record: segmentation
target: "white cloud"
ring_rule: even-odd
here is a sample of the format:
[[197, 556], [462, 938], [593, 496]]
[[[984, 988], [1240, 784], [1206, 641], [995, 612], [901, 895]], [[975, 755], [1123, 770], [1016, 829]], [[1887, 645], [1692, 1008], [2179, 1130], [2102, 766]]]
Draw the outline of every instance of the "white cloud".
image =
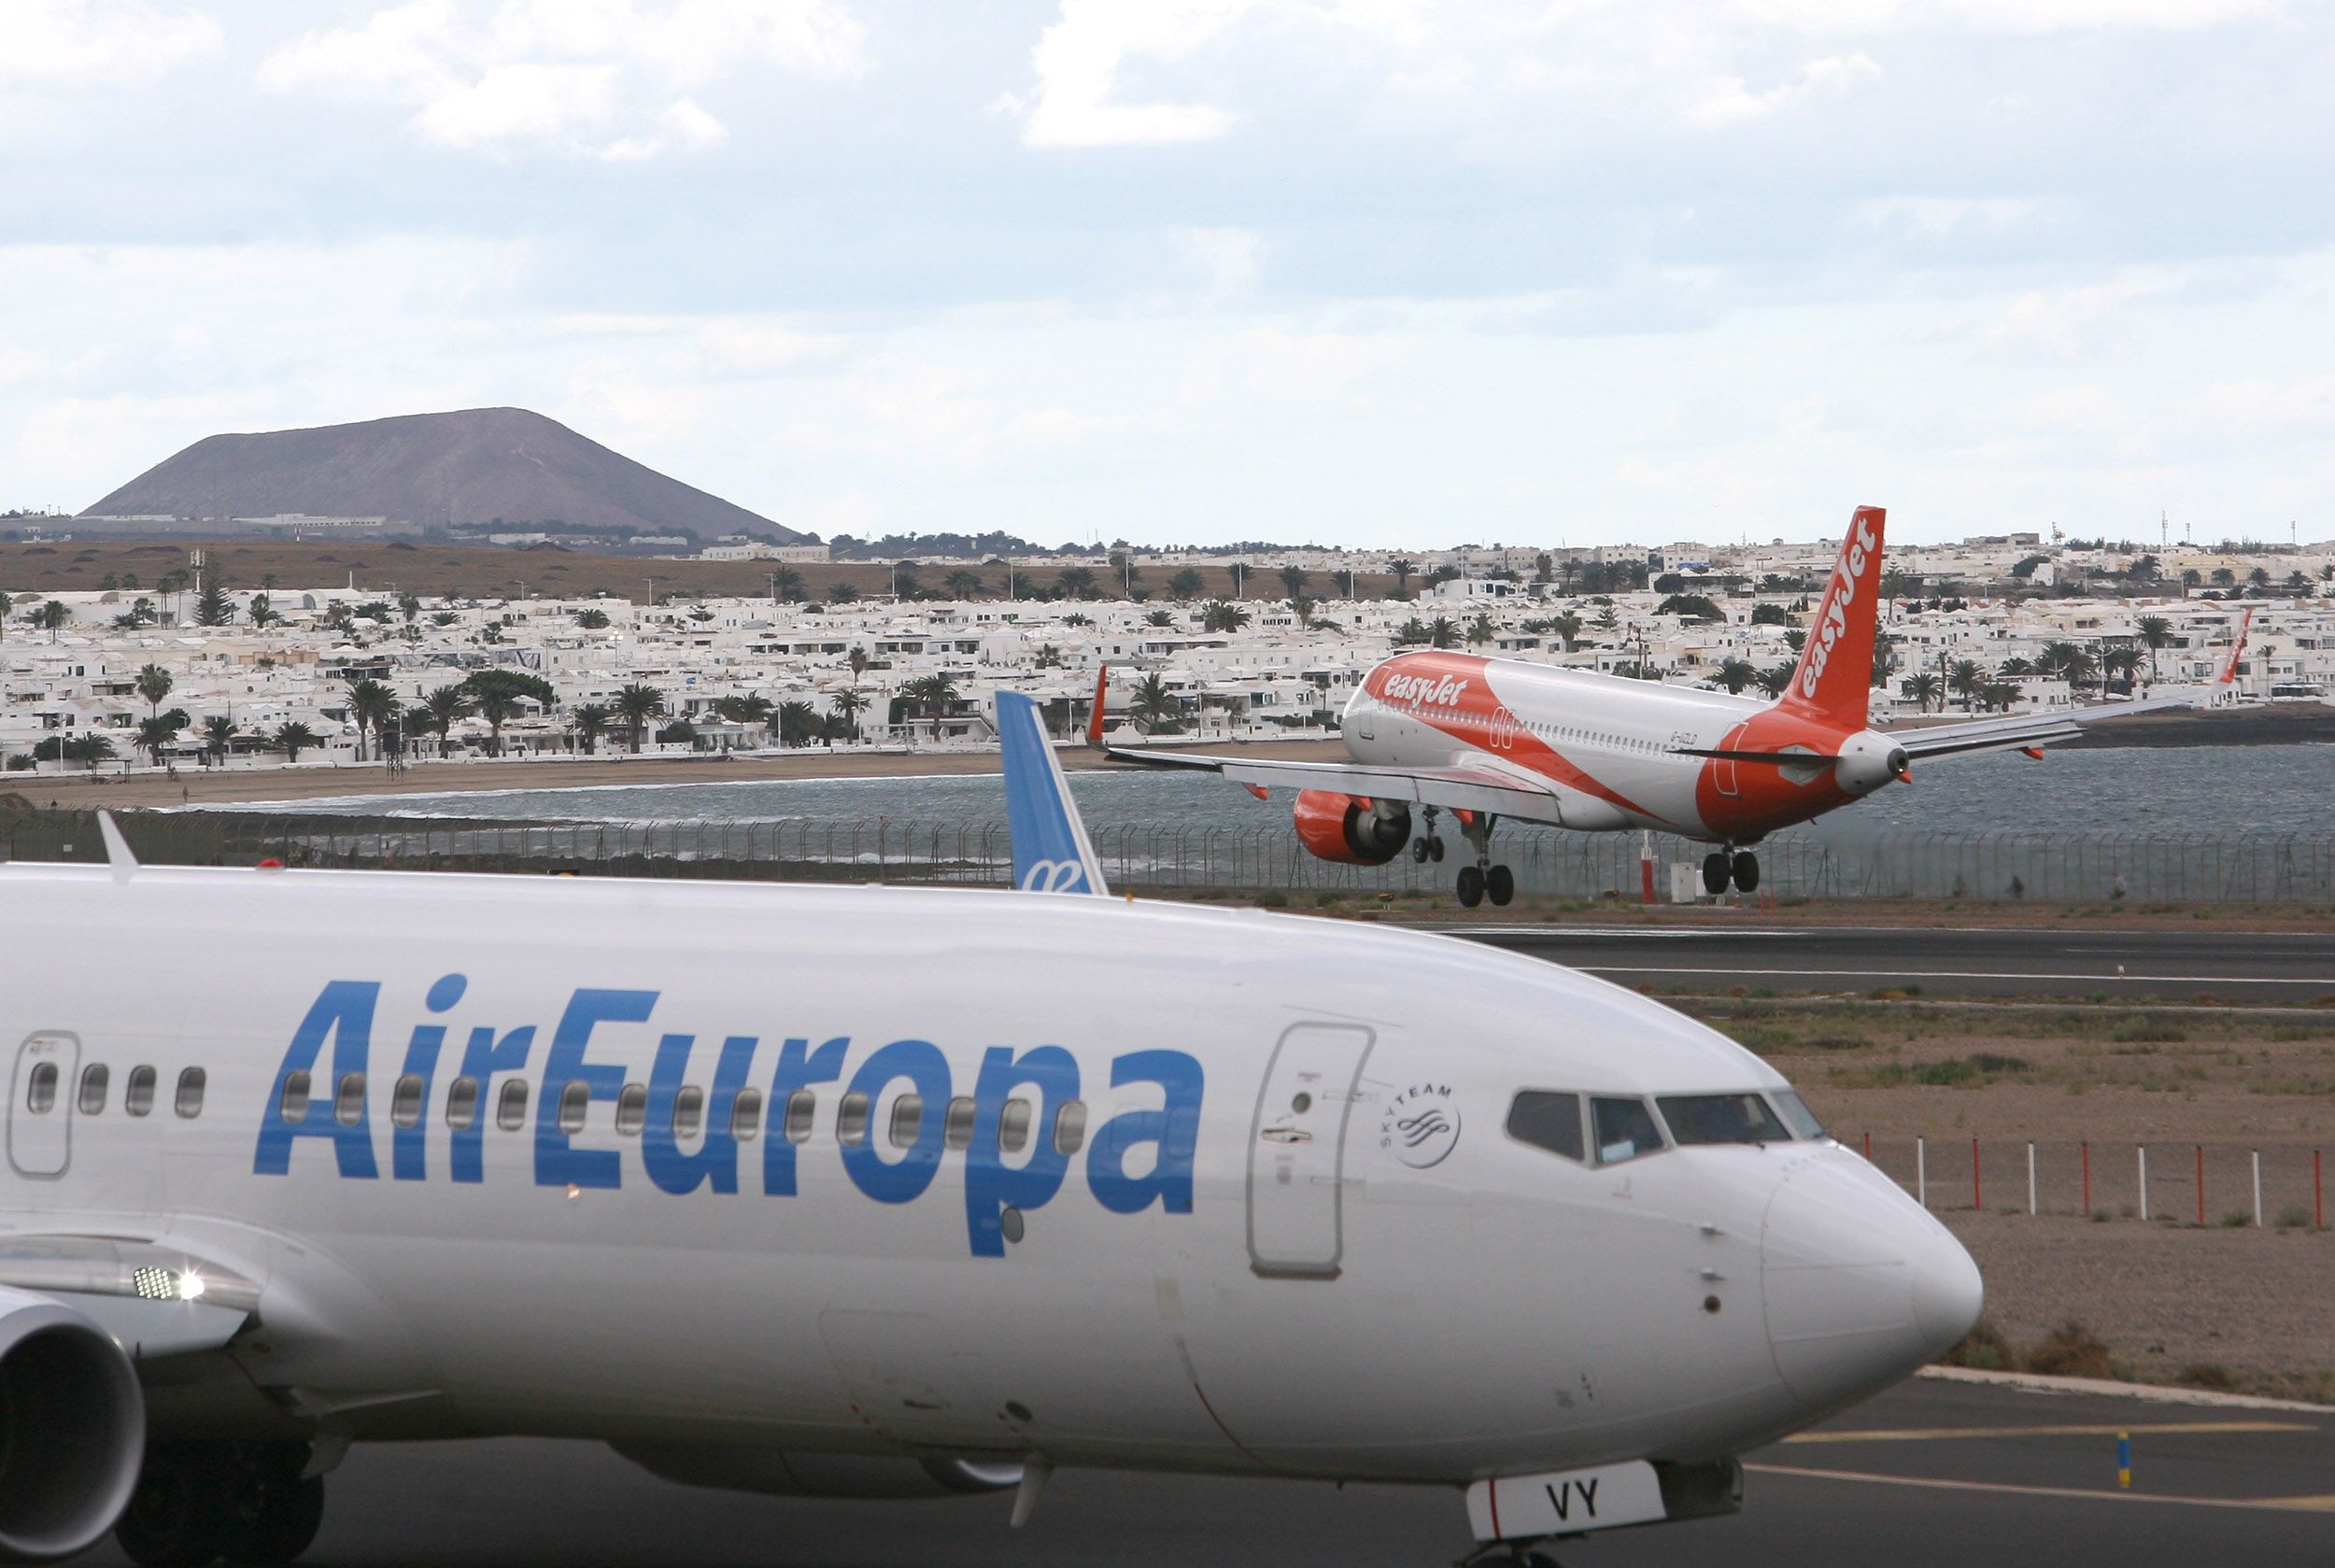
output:
[[628, 161], [707, 148], [724, 140], [727, 127], [691, 93], [727, 75], [761, 67], [820, 79], [848, 78], [861, 70], [862, 28], [829, 0], [407, 0], [375, 11], [361, 24], [308, 34], [271, 52], [259, 68], [261, 85], [275, 91], [335, 92], [410, 107], [414, 131], [439, 146], [510, 153], [541, 152]]
[[1261, 273], [1264, 247], [1262, 236], [1251, 230], [1224, 227], [1182, 227], [1171, 231], [1169, 238], [1185, 265], [1206, 278], [1209, 297], [1222, 302], [1252, 293]]
[[45, 85], [100, 83], [115, 87], [142, 84], [220, 51], [223, 37], [218, 21], [204, 11], [178, 7], [165, 8], [137, 0], [9, 0], [0, 22], [0, 86], [13, 82]]
[[1168, 0], [1160, 4], [1128, 4], [1122, 0], [1063, 0], [1060, 20], [1045, 29], [1032, 53], [1035, 91], [1027, 100], [1009, 94], [999, 106], [1024, 120], [1023, 141], [1033, 147], [1066, 148], [1196, 142], [1222, 136], [1234, 121], [1230, 112], [1210, 105], [1165, 103], [1129, 104], [1114, 102], [1121, 67], [1132, 58], [1177, 62], [1221, 35], [1253, 6], [1254, 0]]
[[1695, 106], [1692, 119], [1705, 125], [1719, 126], [1762, 118], [1798, 100], [1819, 93], [1845, 90], [1857, 82], [1878, 78], [1881, 67], [1865, 53], [1859, 51], [1847, 56], [1830, 56], [1811, 61], [1802, 66], [1798, 79], [1760, 92], [1751, 91], [1741, 77], [1730, 77], [1720, 83], [1717, 92]]
[[2001, 233], [2033, 221], [2052, 209], [2052, 205], [2032, 197], [1971, 198], [1899, 195], [1867, 200], [1857, 206], [1857, 217], [1863, 222], [1876, 229], [1907, 229], [1926, 236], [1940, 237], [1965, 233]]

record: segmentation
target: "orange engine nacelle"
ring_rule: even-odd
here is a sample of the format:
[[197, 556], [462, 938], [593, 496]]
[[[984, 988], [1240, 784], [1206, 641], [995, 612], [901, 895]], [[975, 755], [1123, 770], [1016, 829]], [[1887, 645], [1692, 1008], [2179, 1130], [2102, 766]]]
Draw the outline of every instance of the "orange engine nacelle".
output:
[[1316, 857], [1337, 863], [1373, 866], [1387, 863], [1402, 851], [1410, 839], [1410, 818], [1407, 802], [1377, 803], [1371, 799], [1331, 791], [1309, 789], [1298, 793], [1294, 811], [1295, 830], [1304, 847]]

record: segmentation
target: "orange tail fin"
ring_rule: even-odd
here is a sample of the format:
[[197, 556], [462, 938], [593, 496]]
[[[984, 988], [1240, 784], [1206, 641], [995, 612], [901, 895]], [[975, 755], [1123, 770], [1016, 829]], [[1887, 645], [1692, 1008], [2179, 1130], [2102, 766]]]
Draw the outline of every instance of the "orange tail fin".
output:
[[1885, 517], [1884, 508], [1868, 506], [1857, 508], [1828, 585], [1809, 628], [1791, 682], [1777, 704], [1837, 724], [1861, 728], [1868, 723], [1872, 661], [1875, 637]]

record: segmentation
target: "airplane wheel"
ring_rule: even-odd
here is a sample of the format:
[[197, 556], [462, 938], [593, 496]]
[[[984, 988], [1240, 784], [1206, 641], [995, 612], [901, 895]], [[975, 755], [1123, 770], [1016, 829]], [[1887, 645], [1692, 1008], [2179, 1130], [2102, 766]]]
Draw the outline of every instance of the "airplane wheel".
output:
[[115, 1529], [117, 1544], [139, 1568], [206, 1568], [224, 1553], [236, 1522], [235, 1505], [246, 1487], [227, 1449], [217, 1445], [159, 1445], [148, 1448], [137, 1487]]
[[1460, 869], [1457, 880], [1457, 896], [1463, 907], [1473, 909], [1482, 903], [1486, 890], [1486, 879], [1482, 870], [1474, 865]]
[[284, 1568], [306, 1551], [319, 1531], [324, 1506], [324, 1483], [321, 1476], [302, 1479], [299, 1473], [308, 1451], [303, 1448], [260, 1450], [266, 1456], [248, 1474], [246, 1492], [236, 1512], [224, 1555], [231, 1562], [254, 1568]]
[[1725, 893], [1729, 886], [1733, 869], [1729, 856], [1722, 853], [1714, 852], [1706, 857], [1703, 865], [1703, 881], [1707, 893], [1715, 897]]
[[1514, 877], [1510, 869], [1504, 865], [1491, 867], [1485, 875], [1485, 890], [1491, 903], [1497, 907], [1505, 907], [1511, 902], [1515, 890]]
[[1411, 856], [1415, 864], [1424, 864], [1430, 857], [1429, 841], [1422, 838], [1414, 841], [1411, 846]]
[[1439, 863], [1445, 858], [1445, 844], [1439, 838], [1430, 838], [1427, 841], [1431, 860]]
[[1749, 893], [1756, 890], [1760, 882], [1760, 867], [1756, 856], [1748, 851], [1734, 855], [1732, 868], [1734, 883], [1741, 892]]

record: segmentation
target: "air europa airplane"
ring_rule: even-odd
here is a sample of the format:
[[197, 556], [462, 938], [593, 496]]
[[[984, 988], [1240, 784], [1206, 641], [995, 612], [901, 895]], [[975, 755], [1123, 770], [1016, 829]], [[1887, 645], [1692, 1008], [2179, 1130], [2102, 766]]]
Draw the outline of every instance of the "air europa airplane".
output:
[[[1715, 844], [1702, 869], [1709, 893], [1756, 889], [1761, 872], [1754, 847], [1767, 835], [1910, 779], [1914, 761], [1983, 750], [2038, 749], [2102, 719], [2210, 700], [2211, 688], [2066, 712], [1983, 719], [1883, 734], [1868, 722], [1885, 516], [1880, 507], [1857, 508], [1789, 685], [1774, 702], [1696, 688], [1446, 651], [1404, 652], [1376, 666], [1350, 700], [1340, 722], [1349, 763], [1249, 760], [1108, 747], [1102, 740], [1102, 675], [1088, 740], [1117, 760], [1216, 770], [1257, 791], [1295, 786], [1295, 831], [1310, 854], [1332, 862], [1379, 866], [1409, 847], [1416, 861], [1443, 858], [1437, 815], [1451, 812], [1475, 857], [1456, 877], [1461, 903], [1507, 905], [1515, 892], [1512, 871], [1492, 861], [1491, 835], [1501, 817], [1586, 831], [1656, 829]], [[2243, 623], [2221, 684], [2233, 678], [2244, 635]]]
[[1058, 1466], [1401, 1482], [1448, 1489], [1488, 1561], [1530, 1561], [1547, 1538], [1734, 1511], [1742, 1479], [1734, 1456], [1871, 1394], [1960, 1338], [1979, 1312], [1979, 1276], [1955, 1239], [1889, 1180], [1826, 1136], [1783, 1079], [1727, 1038], [1630, 992], [1516, 954], [1421, 933], [1108, 897], [1026, 697], [1003, 695], [1017, 881], [1053, 893], [138, 866], [106, 817], [107, 865], [0, 866], [0, 1037], [9, 1043], [0, 1204], [0, 1559], [57, 1560], [114, 1533], [146, 1568], [291, 1561], [319, 1528], [326, 1475], [362, 1444], [519, 1434], [598, 1442], [674, 1482], [785, 1494], [888, 1500], [1012, 1489], [1020, 1524]]

